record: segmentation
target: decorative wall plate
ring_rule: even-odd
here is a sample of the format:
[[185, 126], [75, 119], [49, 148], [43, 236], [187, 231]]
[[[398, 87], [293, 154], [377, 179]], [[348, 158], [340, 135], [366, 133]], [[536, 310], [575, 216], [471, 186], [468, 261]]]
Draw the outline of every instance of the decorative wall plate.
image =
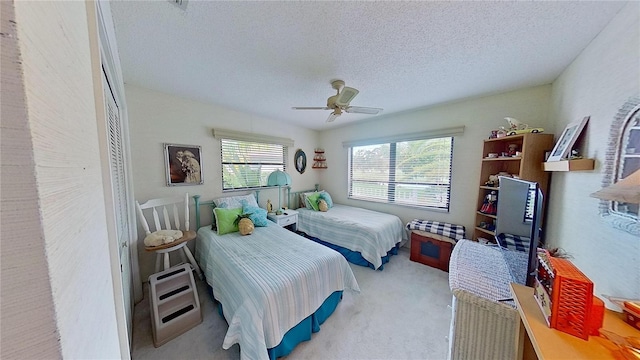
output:
[[307, 161], [306, 156], [303, 150], [302, 149], [298, 149], [295, 154], [294, 159], [294, 163], [296, 170], [301, 174], [305, 172], [306, 166]]

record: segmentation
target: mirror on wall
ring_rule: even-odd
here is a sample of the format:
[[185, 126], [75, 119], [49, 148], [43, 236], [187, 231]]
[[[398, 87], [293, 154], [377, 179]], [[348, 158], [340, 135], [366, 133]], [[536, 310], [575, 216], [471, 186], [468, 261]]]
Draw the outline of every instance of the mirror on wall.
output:
[[612, 226], [635, 235], [640, 235], [640, 205], [637, 199], [640, 186], [635, 179], [640, 171], [640, 98], [635, 97], [629, 99], [619, 110], [612, 124], [609, 139], [608, 149], [605, 164], [605, 174], [602, 185], [603, 189], [613, 189], [618, 188], [622, 191], [635, 192], [636, 196], [617, 196], [602, 197], [595, 194], [593, 195], [602, 199], [600, 205], [600, 213]]

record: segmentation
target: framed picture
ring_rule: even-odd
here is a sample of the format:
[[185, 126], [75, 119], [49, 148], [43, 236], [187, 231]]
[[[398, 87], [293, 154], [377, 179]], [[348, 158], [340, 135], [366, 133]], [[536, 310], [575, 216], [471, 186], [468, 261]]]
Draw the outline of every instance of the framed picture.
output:
[[590, 117], [588, 116], [581, 119], [583, 120], [573, 122], [568, 124], [562, 133], [560, 137], [554, 147], [547, 161], [550, 162], [555, 161], [559, 161], [568, 158], [575, 142], [579, 136], [586, 125]]
[[306, 155], [302, 149], [298, 149], [295, 154], [294, 158], [295, 166], [296, 170], [301, 174], [305, 172], [307, 160], [306, 159]]
[[170, 144], [164, 144], [165, 167], [168, 186], [185, 185], [196, 185], [203, 184], [201, 161], [201, 146]]

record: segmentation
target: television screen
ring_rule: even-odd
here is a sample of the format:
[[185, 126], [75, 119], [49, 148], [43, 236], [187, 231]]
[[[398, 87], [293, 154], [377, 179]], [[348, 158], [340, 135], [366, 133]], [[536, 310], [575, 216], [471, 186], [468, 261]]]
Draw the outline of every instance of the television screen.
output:
[[497, 216], [495, 233], [496, 241], [500, 247], [514, 282], [529, 286], [533, 285], [537, 263], [537, 248], [541, 242], [540, 235], [543, 204], [543, 196], [537, 183], [508, 177], [500, 177], [497, 210]]

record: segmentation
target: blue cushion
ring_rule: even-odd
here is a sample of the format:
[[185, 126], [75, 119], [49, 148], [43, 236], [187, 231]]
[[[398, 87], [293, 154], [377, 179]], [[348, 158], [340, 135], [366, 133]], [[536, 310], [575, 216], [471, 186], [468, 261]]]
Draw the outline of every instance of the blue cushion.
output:
[[256, 206], [248, 205], [247, 201], [242, 200], [242, 210], [243, 214], [247, 214], [247, 213], [251, 214], [249, 217], [252, 222], [253, 222], [254, 226], [260, 227], [264, 227], [268, 225], [267, 210], [261, 208]]
[[333, 202], [331, 197], [329, 193], [325, 191], [321, 191], [320, 194], [320, 199], [324, 199], [327, 204], [328, 208], [334, 207], [333, 206]]

